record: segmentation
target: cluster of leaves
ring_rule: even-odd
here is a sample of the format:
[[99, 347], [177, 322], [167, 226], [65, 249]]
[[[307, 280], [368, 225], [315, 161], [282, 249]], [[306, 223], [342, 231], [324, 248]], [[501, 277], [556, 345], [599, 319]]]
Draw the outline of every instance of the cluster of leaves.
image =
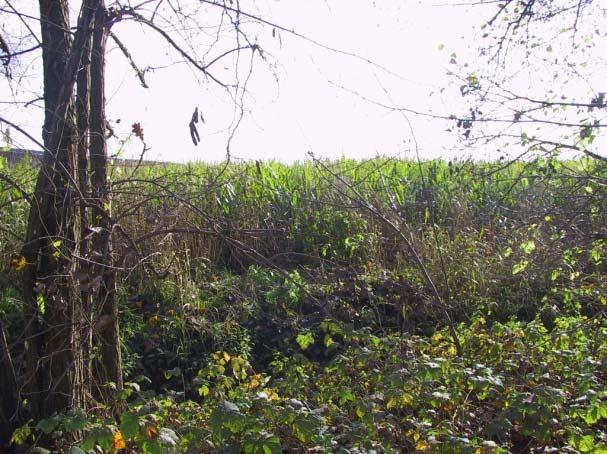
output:
[[[554, 330], [549, 333], [539, 319], [528, 322], [513, 321], [490, 325], [480, 316], [458, 329], [467, 354], [458, 358], [444, 329], [430, 338], [389, 335], [379, 337], [366, 330], [353, 330], [331, 321], [321, 322], [322, 339], [303, 333], [296, 336], [302, 353], [286, 356], [277, 354], [269, 369], [261, 374], [253, 370], [248, 360], [221, 350], [210, 354], [194, 380], [199, 396], [190, 400], [175, 392], [159, 395], [133, 384], [117, 395], [119, 401], [129, 404], [116, 423], [72, 414], [39, 422], [35, 428], [46, 433], [82, 431], [86, 434], [79, 446], [86, 451], [96, 444], [109, 451], [135, 446], [142, 452], [228, 452], [269, 453], [306, 448], [318, 453], [341, 448], [354, 452], [509, 452], [522, 452], [540, 448], [549, 453], [571, 448], [581, 452], [607, 453], [607, 399], [605, 370], [607, 365], [607, 324], [604, 319], [582, 317], [559, 317]], [[347, 347], [330, 361], [319, 363], [302, 354], [317, 340], [327, 348], [338, 342]]]

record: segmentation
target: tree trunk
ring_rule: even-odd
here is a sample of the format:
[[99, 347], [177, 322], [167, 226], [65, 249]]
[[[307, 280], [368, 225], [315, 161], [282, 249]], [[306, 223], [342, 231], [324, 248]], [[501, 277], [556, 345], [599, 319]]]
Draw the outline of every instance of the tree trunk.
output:
[[9, 439], [17, 423], [19, 403], [18, 398], [18, 386], [15, 372], [9, 348], [6, 339], [4, 327], [0, 320], [0, 365], [1, 363], [0, 373], [0, 446]]
[[24, 396], [29, 400], [32, 417], [43, 417], [82, 403], [85, 399], [86, 385], [83, 381], [82, 347], [80, 340], [81, 320], [74, 317], [80, 310], [80, 300], [73, 282], [76, 265], [74, 258], [80, 234], [77, 228], [76, 204], [78, 188], [76, 165], [76, 128], [73, 100], [74, 86], [85, 43], [90, 35], [96, 4], [95, 0], [84, 1], [73, 44], [70, 32], [68, 0], [40, 0], [40, 9], [44, 81], [45, 121], [43, 131], [43, 140], [46, 149], [38, 177], [30, 210], [26, 239], [22, 253], [28, 264], [22, 277], [26, 331], [25, 349], [26, 369]]
[[[116, 298], [116, 279], [111, 246], [112, 231], [111, 216], [111, 191], [108, 181], [108, 166], [106, 132], [105, 103], [105, 56], [108, 33], [106, 8], [102, 6], [97, 11], [91, 58], [91, 113], [90, 117], [91, 139], [90, 147], [91, 187], [94, 204], [92, 212], [92, 221], [95, 233], [92, 245], [92, 255], [98, 264], [93, 265], [91, 275], [101, 277], [100, 284], [96, 298], [98, 318], [97, 329], [95, 335], [99, 341], [101, 362], [97, 366], [96, 375], [97, 381], [101, 386], [111, 381], [119, 389], [123, 388], [118, 316], [118, 308]], [[106, 393], [102, 388], [102, 397]]]
[[[78, 257], [88, 257], [90, 250], [88, 237], [90, 225], [90, 211], [88, 207], [90, 191], [89, 166], [88, 155], [89, 151], [90, 93], [90, 68], [92, 36], [86, 41], [83, 54], [81, 68], [78, 72], [76, 102], [78, 136], [77, 157], [79, 192], [79, 218], [80, 242], [78, 246]], [[89, 264], [84, 259], [78, 262], [77, 281], [81, 303], [80, 312], [75, 318], [82, 321], [81, 342], [82, 347], [83, 377], [83, 383], [91, 384], [93, 379], [92, 374], [91, 356], [92, 348], [92, 293], [91, 289], [92, 281], [89, 271]]]

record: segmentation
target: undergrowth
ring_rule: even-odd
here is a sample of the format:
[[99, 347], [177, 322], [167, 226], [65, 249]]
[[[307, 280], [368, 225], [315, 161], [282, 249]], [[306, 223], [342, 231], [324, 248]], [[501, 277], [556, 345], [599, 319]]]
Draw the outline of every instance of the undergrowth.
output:
[[[116, 254], [123, 258], [119, 284], [125, 389], [115, 391], [115, 402], [38, 421], [30, 420], [13, 435], [15, 445], [53, 444], [57, 450], [109, 452], [439, 452], [444, 453], [607, 452], [607, 371], [605, 169], [591, 160], [565, 162], [552, 159], [511, 164], [431, 161], [421, 164], [379, 159], [362, 162], [287, 165], [264, 163], [223, 166], [177, 166], [142, 168], [132, 178], [131, 169], [114, 168], [114, 218], [138, 246], [116, 242]], [[10, 268], [11, 255], [19, 250], [28, 201], [17, 187], [0, 191], [0, 232], [0, 312], [17, 366], [23, 346], [17, 270]], [[26, 192], [32, 188], [31, 167], [8, 169]], [[412, 254], [417, 253], [436, 293]], [[461, 356], [453, 341], [461, 343]]]

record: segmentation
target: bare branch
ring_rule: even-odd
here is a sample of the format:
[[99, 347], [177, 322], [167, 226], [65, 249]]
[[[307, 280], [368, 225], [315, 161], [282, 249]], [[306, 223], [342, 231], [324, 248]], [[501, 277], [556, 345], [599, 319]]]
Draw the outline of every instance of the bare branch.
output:
[[234, 12], [257, 22], [271, 27], [289, 34], [312, 44], [318, 47], [331, 52], [353, 58], [368, 64], [381, 70], [386, 73], [401, 79], [401, 76], [393, 72], [386, 67], [377, 63], [370, 59], [353, 52], [343, 50], [327, 45], [296, 31], [292, 29], [289, 29], [274, 22], [266, 20], [259, 16], [245, 12], [240, 9], [229, 6], [224, 3], [220, 3], [210, 0], [198, 0], [202, 3], [221, 8], [226, 11]]
[[110, 30], [109, 35], [118, 46], [129, 63], [135, 72], [140, 81], [141, 85], [145, 88], [149, 88], [145, 80], [145, 71], [143, 71], [137, 66], [132, 57], [132, 56], [127, 48], [117, 36]]
[[228, 85], [222, 82], [210, 73], [206, 67], [202, 65], [180, 46], [179, 46], [167, 32], [155, 24], [134, 11], [129, 9], [125, 14], [128, 14], [138, 21], [148, 26], [157, 32], [176, 50], [189, 62], [196, 68], [216, 83], [224, 88], [228, 89]]
[[12, 4], [9, 0], [5, 0], [7, 4], [11, 9], [18, 17], [19, 19], [30, 33], [31, 35], [38, 44], [39, 45], [43, 44], [40, 41], [37, 36], [26, 21], [25, 22], [25, 17], [32, 19], [39, 20], [38, 18], [31, 17], [19, 12]]
[[[8, 52], [8, 50], [7, 50], [5, 55], [0, 55], [0, 59], [7, 59], [7, 60], [5, 64], [6, 66], [12, 58], [21, 55], [37, 50], [41, 48], [41, 44], [39, 44], [32, 47], [20, 51], [16, 51], [12, 53]], [[4, 52], [4, 46], [1, 46], [0, 46]], [[0, 34], [0, 41], [2, 41], [2, 38]]]

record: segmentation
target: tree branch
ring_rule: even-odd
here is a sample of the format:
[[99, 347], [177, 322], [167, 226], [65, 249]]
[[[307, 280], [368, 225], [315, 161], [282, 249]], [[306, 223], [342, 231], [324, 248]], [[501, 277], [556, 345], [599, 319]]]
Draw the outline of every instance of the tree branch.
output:
[[118, 46], [121, 51], [135, 72], [140, 81], [141, 85], [145, 88], [149, 88], [145, 80], [145, 71], [143, 71], [137, 66], [132, 57], [132, 56], [127, 48], [117, 36], [110, 30], [109, 35]]
[[143, 23], [157, 32], [178, 52], [189, 62], [196, 68], [216, 83], [224, 88], [228, 89], [228, 85], [222, 82], [210, 73], [205, 66], [202, 65], [198, 62], [187, 52], [183, 48], [179, 46], [167, 32], [139, 14], [132, 10], [128, 10], [124, 13], [131, 16], [139, 22]]

